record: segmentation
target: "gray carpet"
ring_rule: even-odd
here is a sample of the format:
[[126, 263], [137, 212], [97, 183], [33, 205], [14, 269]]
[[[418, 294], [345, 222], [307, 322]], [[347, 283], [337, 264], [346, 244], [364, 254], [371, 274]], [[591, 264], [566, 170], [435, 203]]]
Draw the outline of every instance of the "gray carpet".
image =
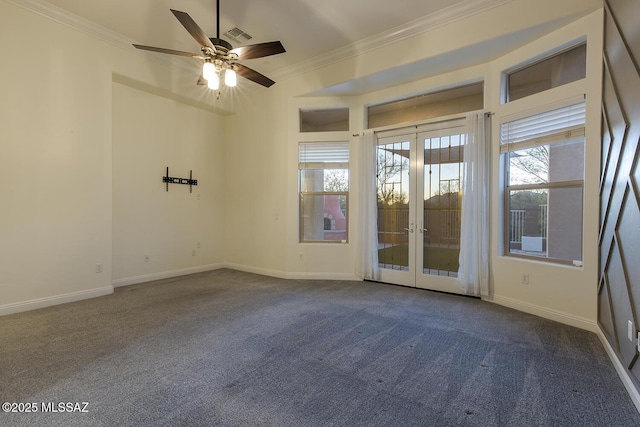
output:
[[[640, 418], [596, 335], [475, 299], [374, 283], [282, 280], [228, 270], [217, 271], [120, 288], [108, 296], [0, 318], [0, 401], [36, 403], [39, 413], [0, 413], [0, 425], [206, 426], [359, 426], [640, 426]], [[89, 402], [84, 413], [42, 413], [42, 403]]]

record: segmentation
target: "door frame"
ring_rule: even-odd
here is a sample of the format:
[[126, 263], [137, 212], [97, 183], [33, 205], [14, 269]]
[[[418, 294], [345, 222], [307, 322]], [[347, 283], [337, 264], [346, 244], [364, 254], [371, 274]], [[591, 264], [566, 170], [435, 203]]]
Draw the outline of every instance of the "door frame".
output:
[[466, 118], [459, 116], [443, 118], [434, 122], [376, 132], [377, 137], [375, 150], [380, 145], [393, 142], [409, 142], [410, 146], [409, 171], [409, 212], [408, 241], [409, 249], [407, 269], [391, 269], [380, 267], [380, 281], [399, 285], [452, 293], [464, 294], [462, 287], [458, 286], [457, 276], [447, 276], [424, 273], [422, 263], [424, 252], [424, 243], [418, 242], [423, 240], [424, 220], [424, 154], [423, 137], [427, 136], [434, 137], [466, 133]]

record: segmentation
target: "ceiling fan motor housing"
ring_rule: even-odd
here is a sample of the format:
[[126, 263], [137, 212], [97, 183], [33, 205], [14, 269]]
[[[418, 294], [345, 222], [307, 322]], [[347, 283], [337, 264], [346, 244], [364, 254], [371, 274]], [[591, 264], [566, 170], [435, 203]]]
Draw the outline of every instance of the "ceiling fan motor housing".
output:
[[225, 40], [218, 38], [209, 38], [209, 39], [213, 45], [217, 48], [221, 47], [227, 50], [227, 51], [232, 49], [233, 48], [231, 44]]

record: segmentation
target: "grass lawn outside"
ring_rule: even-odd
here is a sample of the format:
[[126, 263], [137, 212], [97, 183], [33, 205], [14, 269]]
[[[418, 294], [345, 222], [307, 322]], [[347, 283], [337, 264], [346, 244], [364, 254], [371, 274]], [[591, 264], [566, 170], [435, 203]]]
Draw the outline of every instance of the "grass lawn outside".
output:
[[[425, 247], [423, 255], [423, 268], [435, 270], [442, 270], [446, 271], [457, 272], [459, 267], [459, 248]], [[408, 266], [408, 255], [409, 253], [407, 244], [400, 244], [390, 247], [379, 249], [378, 254], [379, 263], [384, 264], [388, 264], [404, 266]]]

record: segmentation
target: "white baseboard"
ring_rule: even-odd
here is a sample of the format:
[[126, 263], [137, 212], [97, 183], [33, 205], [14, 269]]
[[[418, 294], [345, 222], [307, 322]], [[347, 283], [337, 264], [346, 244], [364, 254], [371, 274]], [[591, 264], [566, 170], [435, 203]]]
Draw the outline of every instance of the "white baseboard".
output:
[[112, 283], [113, 287], [119, 287], [148, 282], [158, 280], [176, 277], [191, 274], [209, 271], [225, 268], [225, 264], [219, 263], [221, 264], [212, 264], [175, 270], [172, 270], [159, 272], [113, 280]]
[[598, 327], [596, 333], [600, 339], [614, 367], [625, 387], [637, 410], [640, 412], [640, 393], [635, 386], [635, 385], [629, 374], [628, 370], [623, 366], [607, 339], [602, 330]]
[[97, 288], [48, 297], [39, 298], [31, 300], [7, 304], [0, 306], [0, 316], [38, 309], [71, 302], [108, 295], [113, 293], [113, 286], [107, 286], [105, 287]]
[[593, 332], [598, 336], [608, 355], [617, 373], [624, 385], [637, 410], [640, 412], [640, 393], [636, 388], [634, 383], [630, 376], [628, 371], [622, 364], [597, 323], [588, 319], [562, 312], [535, 305], [506, 297], [494, 296], [483, 300], [492, 302], [527, 313], [536, 315], [545, 318]]
[[596, 322], [593, 320], [574, 315], [564, 312], [547, 308], [507, 297], [499, 296], [495, 296], [487, 297], [483, 297], [483, 300], [496, 303], [503, 306], [551, 320], [593, 332], [597, 332], [599, 328]]
[[354, 274], [348, 273], [318, 273], [320, 272], [310, 273], [287, 273], [286, 277], [287, 279], [308, 280], [324, 280], [347, 281], [358, 281], [362, 282], [363, 280]]
[[239, 271], [256, 274], [272, 277], [286, 279], [288, 274], [279, 270], [268, 269], [240, 264], [230, 263], [225, 263], [223, 268], [227, 268]]
[[362, 281], [362, 279], [351, 273], [309, 272], [286, 272], [279, 270], [266, 269], [258, 267], [244, 265], [231, 263], [225, 263], [223, 268], [227, 268], [240, 271], [256, 274], [284, 279], [309, 280], [347, 280]]
[[7, 304], [0, 306], [0, 316], [2, 316], [77, 301], [112, 294], [115, 287], [119, 287], [176, 277], [197, 273], [216, 270], [223, 268], [228, 268], [246, 272], [285, 279], [314, 280], [361, 280], [355, 274], [337, 273], [288, 273], [281, 271], [228, 263], [219, 263], [194, 267], [148, 274], [113, 280], [111, 286], [81, 291]]

